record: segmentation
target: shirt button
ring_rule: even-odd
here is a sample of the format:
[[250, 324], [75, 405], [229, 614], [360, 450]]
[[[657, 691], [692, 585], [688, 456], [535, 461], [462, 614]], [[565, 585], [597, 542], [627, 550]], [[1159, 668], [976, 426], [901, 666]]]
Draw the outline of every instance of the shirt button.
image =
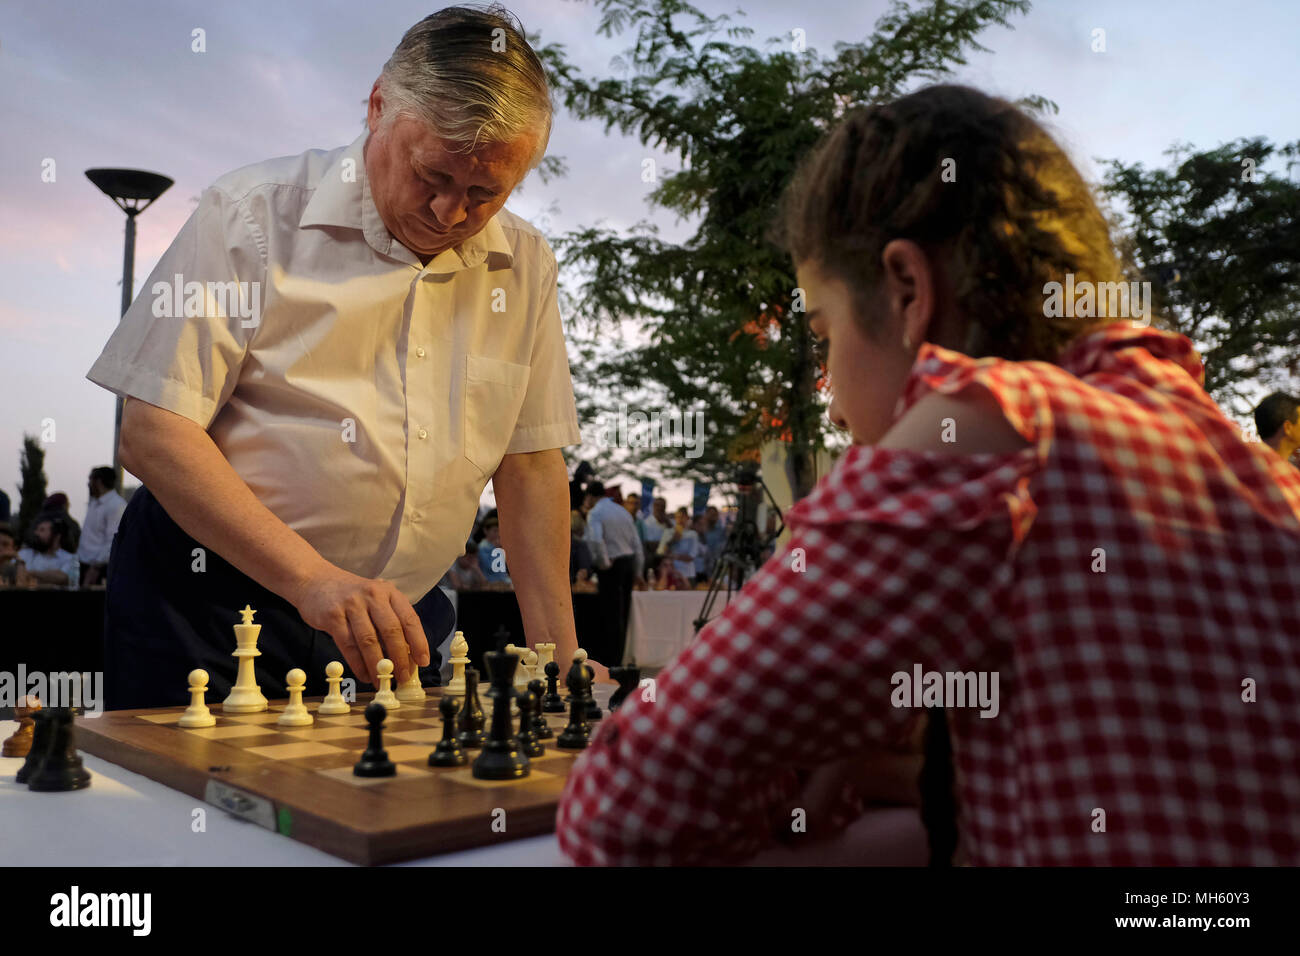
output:
[[422, 440], [427, 438], [428, 433], [426, 429], [420, 428], [418, 431], [418, 438]]
[[426, 357], [426, 350], [422, 347], [416, 349], [416, 353], [417, 357], [422, 358]]

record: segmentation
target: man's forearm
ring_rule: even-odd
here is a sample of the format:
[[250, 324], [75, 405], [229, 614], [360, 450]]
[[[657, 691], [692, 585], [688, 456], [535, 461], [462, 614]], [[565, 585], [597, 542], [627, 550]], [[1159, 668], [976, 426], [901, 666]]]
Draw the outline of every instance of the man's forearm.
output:
[[45, 584], [58, 585], [67, 585], [69, 582], [68, 576], [65, 572], [56, 570], [49, 570], [39, 571], [27, 570], [27, 574], [35, 580]]
[[571, 533], [569, 519], [567, 474], [559, 449], [531, 454], [507, 456], [493, 479], [499, 511], [502, 541], [529, 643], [551, 642], [556, 644], [555, 656], [563, 672], [577, 647], [568, 570]]
[[227, 461], [205, 431], [195, 423], [173, 413], [130, 399], [123, 414], [122, 461], [149, 489], [173, 519], [189, 535], [222, 556], [246, 575], [295, 604], [308, 577], [329, 564], [302, 538], [261, 503]]

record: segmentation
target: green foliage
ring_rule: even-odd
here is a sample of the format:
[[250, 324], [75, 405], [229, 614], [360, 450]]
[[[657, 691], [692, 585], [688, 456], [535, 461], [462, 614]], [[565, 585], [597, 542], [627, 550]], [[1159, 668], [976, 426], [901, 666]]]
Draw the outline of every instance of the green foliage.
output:
[[21, 483], [19, 488], [20, 500], [16, 531], [19, 541], [25, 543], [27, 534], [47, 495], [47, 479], [43, 469], [45, 453], [35, 436], [24, 434], [23, 449], [20, 460]]
[[[1190, 148], [1177, 145], [1166, 152], [1174, 157], [1170, 168], [1147, 170], [1140, 164], [1107, 163], [1103, 190], [1119, 208], [1118, 224], [1127, 235], [1124, 247], [1141, 279], [1150, 281], [1164, 323], [1191, 338], [1204, 357], [1207, 391], [1228, 411], [1245, 418], [1260, 390], [1293, 389], [1300, 372], [1300, 185], [1290, 174], [1300, 160], [1300, 142], [1276, 147], [1263, 138], [1248, 138], [1181, 158]], [[1275, 156], [1286, 159], [1285, 174], [1264, 171], [1265, 164]], [[1253, 160], [1255, 181], [1251, 181], [1245, 160]]]
[[[772, 38], [762, 49], [749, 43], [752, 31], [727, 16], [710, 17], [683, 0], [599, 0], [601, 35], [628, 34], [631, 44], [614, 67], [615, 76], [584, 77], [556, 44], [538, 49], [559, 99], [576, 117], [596, 120], [681, 159], [679, 169], [657, 169], [647, 199], [694, 229], [683, 242], [670, 242], [644, 222], [622, 234], [595, 224], [555, 240], [566, 273], [582, 277], [571, 302], [582, 319], [572, 338], [582, 358], [573, 364], [582, 411], [609, 411], [639, 395], [679, 409], [706, 408], [707, 450], [699, 460], [684, 459], [679, 449], [662, 449], [655, 461], [666, 475], [714, 480], [732, 471], [737, 458], [756, 457], [764, 440], [788, 439], [801, 494], [809, 490], [812, 455], [829, 443], [823, 374], [802, 315], [790, 312], [796, 284], [793, 263], [767, 240], [780, 197], [801, 159], [847, 108], [894, 98], [912, 87], [944, 78], [972, 50], [984, 50], [974, 39], [983, 30], [1029, 8], [1025, 0], [972, 0], [923, 4], [894, 3], [862, 41], [835, 43], [832, 53], [796, 49], [792, 37]], [[614, 351], [599, 345], [635, 332]], [[631, 169], [628, 183], [641, 184], [643, 169]]]

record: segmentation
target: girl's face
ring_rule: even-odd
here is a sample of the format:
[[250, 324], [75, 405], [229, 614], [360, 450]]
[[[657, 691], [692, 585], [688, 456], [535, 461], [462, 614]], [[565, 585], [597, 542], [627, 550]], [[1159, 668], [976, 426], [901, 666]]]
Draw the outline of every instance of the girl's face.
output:
[[[869, 298], [874, 314], [857, 316], [851, 291], [844, 282], [825, 273], [816, 263], [804, 262], [797, 267], [798, 285], [804, 290], [808, 321], [813, 334], [825, 343], [832, 394], [829, 416], [836, 425], [850, 432], [854, 444], [875, 445], [891, 427], [896, 406], [935, 307], [934, 276], [920, 247], [902, 239], [889, 243], [882, 255], [884, 274]], [[879, 331], [868, 336], [864, 323]], [[910, 346], [903, 341], [906, 334], [910, 339]]]

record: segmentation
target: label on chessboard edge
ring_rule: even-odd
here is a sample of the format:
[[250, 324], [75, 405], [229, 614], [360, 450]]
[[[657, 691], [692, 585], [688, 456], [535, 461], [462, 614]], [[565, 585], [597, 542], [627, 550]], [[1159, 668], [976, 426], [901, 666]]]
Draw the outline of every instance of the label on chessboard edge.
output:
[[206, 786], [204, 797], [205, 802], [224, 810], [232, 815], [275, 832], [280, 832], [277, 823], [277, 816], [273, 803], [267, 799], [253, 795], [215, 779], [209, 779]]

